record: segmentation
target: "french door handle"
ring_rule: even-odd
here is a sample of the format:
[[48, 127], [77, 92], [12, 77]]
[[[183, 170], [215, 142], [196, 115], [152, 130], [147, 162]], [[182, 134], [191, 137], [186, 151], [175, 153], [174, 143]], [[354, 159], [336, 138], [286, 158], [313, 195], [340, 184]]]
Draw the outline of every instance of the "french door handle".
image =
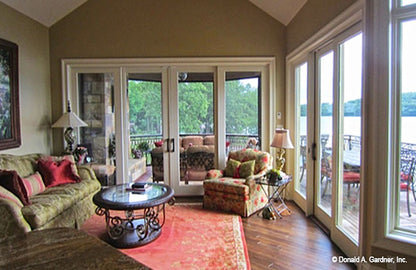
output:
[[166, 139], [166, 144], [168, 154], [170, 151], [170, 139], [168, 139], [170, 138]]
[[312, 158], [315, 162], [316, 160], [316, 147], [317, 147], [316, 143], [313, 143], [312, 146], [312, 154], [311, 152], [312, 156]]
[[171, 153], [175, 152], [175, 147], [174, 138], [171, 138], [172, 150], [171, 152], [173, 152]]

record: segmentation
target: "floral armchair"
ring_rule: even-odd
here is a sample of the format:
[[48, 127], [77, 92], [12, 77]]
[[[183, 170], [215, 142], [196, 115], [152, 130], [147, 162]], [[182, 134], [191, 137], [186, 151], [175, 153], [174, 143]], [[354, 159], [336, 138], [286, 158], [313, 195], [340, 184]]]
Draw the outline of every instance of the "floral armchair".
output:
[[268, 170], [272, 168], [272, 158], [269, 153], [251, 149], [241, 150], [230, 152], [228, 158], [227, 165], [224, 170], [210, 170], [207, 175], [207, 180], [203, 181], [204, 195], [203, 202], [204, 208], [236, 213], [244, 217], [247, 217], [263, 208], [267, 201], [267, 197], [262, 190], [260, 185], [255, 183], [255, 179], [264, 175]]

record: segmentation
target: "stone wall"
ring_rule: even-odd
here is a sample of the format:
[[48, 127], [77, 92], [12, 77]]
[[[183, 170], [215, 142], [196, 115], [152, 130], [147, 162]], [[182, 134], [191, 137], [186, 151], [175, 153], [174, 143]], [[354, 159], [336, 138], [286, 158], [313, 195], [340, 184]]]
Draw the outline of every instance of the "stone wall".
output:
[[102, 73], [87, 73], [79, 75], [79, 96], [80, 116], [88, 125], [88, 127], [81, 128], [80, 135], [80, 143], [87, 146], [92, 150], [93, 161], [102, 164], [113, 164], [113, 158], [110, 152], [110, 142], [114, 139], [115, 133], [114, 96], [113, 98], [114, 84], [114, 79], [112, 74]]

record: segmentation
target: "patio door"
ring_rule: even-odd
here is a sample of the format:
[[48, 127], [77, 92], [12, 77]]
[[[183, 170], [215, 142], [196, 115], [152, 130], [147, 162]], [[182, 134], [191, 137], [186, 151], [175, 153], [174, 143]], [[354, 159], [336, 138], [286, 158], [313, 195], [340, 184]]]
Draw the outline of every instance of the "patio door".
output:
[[[267, 144], [260, 143], [269, 141], [274, 121], [273, 91], [275, 70], [274, 58], [187, 58], [135, 59], [64, 59], [62, 63], [64, 100], [70, 99], [76, 112], [88, 123], [88, 140], [92, 142], [96, 151], [109, 156], [101, 164], [115, 165], [116, 171], [115, 184], [121, 184], [136, 181], [141, 174], [143, 165], [147, 165], [147, 173], [151, 170], [152, 178], [148, 181], [163, 182], [171, 186], [177, 196], [203, 195], [202, 183], [209, 169], [225, 167], [228, 151], [242, 149], [248, 146], [259, 148], [265, 145], [265, 151], [269, 150]], [[84, 143], [83, 138], [79, 136], [79, 143]]]
[[171, 185], [176, 193], [183, 195], [203, 195], [203, 190], [202, 185], [208, 171], [215, 168], [217, 158], [216, 137], [216, 128], [214, 114], [214, 109], [219, 107], [214, 104], [216, 81], [215, 83], [216, 73], [214, 67], [181, 67], [181, 68], [170, 68], [169, 115], [170, 146], [171, 166], [174, 169], [170, 171]]
[[295, 172], [295, 190], [294, 199], [307, 215], [313, 215], [329, 230], [332, 240], [349, 256], [354, 256], [358, 254], [359, 217], [360, 209], [361, 159], [361, 135], [362, 65], [362, 35], [358, 25], [339, 35], [330, 42], [312, 52], [306, 57], [295, 64], [293, 70], [293, 86], [296, 92], [295, 101], [297, 112], [295, 130], [296, 157]]

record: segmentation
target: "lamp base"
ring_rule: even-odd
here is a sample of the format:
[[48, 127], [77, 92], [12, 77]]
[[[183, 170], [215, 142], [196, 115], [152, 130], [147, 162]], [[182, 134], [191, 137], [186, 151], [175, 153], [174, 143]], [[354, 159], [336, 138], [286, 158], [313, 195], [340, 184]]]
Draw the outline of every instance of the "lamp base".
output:
[[285, 163], [285, 158], [283, 157], [285, 153], [285, 150], [284, 149], [280, 149], [280, 150], [276, 157], [276, 169], [282, 171]]
[[74, 133], [73, 134], [73, 129], [72, 127], [68, 127], [65, 131], [64, 134], [64, 138], [67, 144], [67, 146], [65, 150], [65, 153], [70, 154], [74, 153], [73, 152], [73, 145], [76, 139], [76, 137]]

